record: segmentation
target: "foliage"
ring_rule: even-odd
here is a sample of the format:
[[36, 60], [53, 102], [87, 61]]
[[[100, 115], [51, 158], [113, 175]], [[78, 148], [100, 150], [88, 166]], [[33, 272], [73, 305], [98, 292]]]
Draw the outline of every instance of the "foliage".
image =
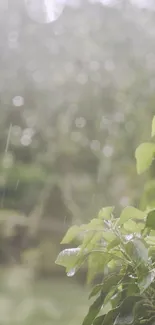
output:
[[[74, 275], [84, 262], [87, 261], [88, 269], [88, 282], [91, 282], [97, 274], [102, 272], [103, 276], [103, 282], [94, 287], [90, 294], [90, 298], [95, 297], [95, 300], [90, 307], [88, 313], [83, 321], [83, 325], [129, 325], [154, 324], [155, 320], [155, 217], [155, 208], [150, 209], [149, 207], [144, 211], [138, 209], [128, 205], [123, 211], [117, 219], [113, 212], [115, 208], [111, 207], [103, 208], [96, 217], [87, 224], [71, 227], [61, 243], [69, 244], [76, 239], [81, 242], [77, 248], [70, 248], [62, 251], [57, 258], [56, 263], [65, 267], [68, 275], [70, 276]], [[154, 143], [144, 143], [136, 149], [137, 170], [139, 174], [148, 168], [152, 162], [155, 152], [155, 147]], [[155, 127], [154, 118], [152, 124], [152, 137], [155, 133]]]

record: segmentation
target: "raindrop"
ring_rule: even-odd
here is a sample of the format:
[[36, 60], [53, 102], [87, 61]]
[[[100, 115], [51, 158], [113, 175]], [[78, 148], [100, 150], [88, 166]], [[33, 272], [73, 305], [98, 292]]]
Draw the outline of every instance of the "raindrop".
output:
[[103, 147], [103, 154], [106, 155], [104, 156], [108, 158], [112, 156], [114, 151], [114, 148], [112, 147], [113, 146], [107, 145]]
[[133, 239], [133, 234], [128, 234], [130, 235], [126, 235], [125, 238], [127, 241], [131, 241], [129, 240]]
[[94, 140], [92, 141], [90, 146], [92, 150], [96, 151], [100, 150], [100, 142], [98, 140]]
[[119, 123], [123, 122], [124, 120], [124, 114], [119, 112], [117, 112], [114, 116], [114, 120]]
[[29, 146], [31, 144], [32, 140], [30, 136], [31, 135], [25, 134], [21, 137], [21, 144], [24, 146]]
[[88, 76], [84, 73], [79, 73], [77, 77], [77, 82], [82, 85], [85, 85], [86, 84], [88, 80]]
[[24, 105], [24, 98], [21, 96], [15, 96], [12, 100], [14, 106], [15, 106], [19, 107]]
[[34, 129], [30, 128], [26, 128], [23, 132], [23, 135], [28, 135], [26, 136], [32, 137], [34, 134]]
[[100, 123], [100, 127], [101, 129], [105, 128], [109, 128], [110, 124], [111, 126], [111, 121], [107, 118], [103, 116]]
[[76, 269], [77, 268], [74, 268], [70, 270], [67, 274], [68, 277], [71, 277], [75, 275]]
[[20, 136], [22, 131], [20, 126], [15, 125], [13, 126], [12, 127], [12, 133], [13, 135], [18, 137], [19, 136]]
[[16, 42], [18, 38], [18, 32], [16, 31], [11, 31], [13, 32], [9, 33], [9, 41], [12, 42]]
[[38, 23], [50, 23], [58, 19], [59, 17], [62, 13], [64, 8], [64, 4], [62, 1], [56, 0], [25, 0], [25, 4], [26, 8], [28, 14], [31, 19]]
[[104, 65], [105, 69], [110, 72], [111, 70], [112, 72], [115, 68], [114, 62], [110, 60], [107, 60]]
[[76, 119], [75, 122], [76, 127], [81, 128], [82, 128], [86, 125], [86, 121], [84, 117], [80, 117]]
[[3, 159], [3, 167], [6, 168], [11, 168], [13, 164], [13, 157], [11, 153], [7, 153], [7, 155], [6, 153]]
[[100, 67], [100, 66], [99, 62], [95, 61], [91, 61], [90, 64], [90, 69], [93, 71], [98, 71]]

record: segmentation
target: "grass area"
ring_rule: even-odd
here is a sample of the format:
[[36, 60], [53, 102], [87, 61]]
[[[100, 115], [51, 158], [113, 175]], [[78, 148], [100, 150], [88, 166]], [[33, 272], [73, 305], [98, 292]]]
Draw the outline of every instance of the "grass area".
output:
[[88, 305], [88, 294], [87, 289], [75, 283], [70, 279], [62, 280], [58, 279], [46, 280], [24, 286], [17, 285], [19, 276], [17, 277], [17, 281], [13, 280], [4, 282], [4, 274], [0, 287], [0, 324], [19, 325], [17, 324], [24, 325], [81, 325], [83, 318], [87, 311]]

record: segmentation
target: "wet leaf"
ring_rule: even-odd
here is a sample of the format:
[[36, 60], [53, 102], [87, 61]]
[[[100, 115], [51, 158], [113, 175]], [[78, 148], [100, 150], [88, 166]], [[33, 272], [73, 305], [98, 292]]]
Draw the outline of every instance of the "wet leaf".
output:
[[138, 224], [132, 220], [127, 220], [129, 221], [125, 222], [123, 226], [126, 231], [133, 233], [140, 233], [143, 228], [144, 228], [144, 224], [142, 224], [138, 223]]
[[91, 298], [95, 296], [102, 290], [103, 284], [99, 284], [95, 286], [89, 296], [89, 298]]
[[116, 247], [120, 244], [120, 238], [117, 237], [115, 238], [108, 244], [107, 249], [108, 250], [110, 250]]
[[98, 273], [103, 273], [104, 268], [105, 266], [111, 258], [108, 254], [101, 252], [94, 252], [93, 254], [92, 252], [88, 258], [88, 267], [87, 282], [90, 283]]
[[105, 296], [102, 292], [100, 295], [90, 307], [88, 313], [85, 318], [82, 324], [83, 325], [91, 325], [98, 314], [103, 304]]
[[153, 271], [151, 271], [143, 277], [142, 281], [138, 284], [140, 291], [140, 293], [143, 293], [151, 284], [154, 280], [155, 278], [155, 272]]
[[103, 324], [101, 325], [113, 325], [116, 318], [119, 313], [120, 308], [118, 307], [114, 309], [113, 309], [107, 313], [107, 314], [104, 318]]
[[153, 236], [147, 236], [145, 239], [146, 243], [150, 246], [155, 246], [155, 237]]
[[114, 325], [129, 325], [133, 323], [134, 319], [134, 308], [137, 302], [138, 302], [143, 299], [142, 298], [141, 296], [129, 296], [131, 297], [127, 297], [123, 302], [120, 307], [120, 311], [115, 320]]
[[69, 264], [71, 264], [76, 261], [77, 256], [79, 255], [80, 249], [81, 248], [69, 248], [71, 249], [66, 249], [60, 252], [56, 260], [56, 264], [61, 265], [65, 267], [68, 267]]
[[91, 229], [89, 230], [102, 229], [103, 227], [103, 221], [99, 219], [95, 218], [91, 220], [91, 221], [87, 226], [87, 230], [88, 230]]
[[79, 227], [75, 225], [76, 226], [74, 226], [69, 229], [61, 242], [61, 244], [67, 244], [74, 240], [79, 233], [80, 231], [80, 227]]
[[151, 228], [153, 230], [155, 230], [155, 209], [151, 211], [147, 214], [146, 225], [146, 227]]
[[154, 159], [155, 149], [155, 144], [151, 143], [142, 143], [136, 150], [135, 154], [137, 165], [137, 171], [139, 175], [149, 168], [152, 163], [153, 157]]
[[112, 214], [114, 210], [114, 207], [107, 207], [103, 208], [99, 211], [98, 218], [101, 219], [109, 220], [110, 219]]
[[99, 244], [101, 239], [102, 239], [102, 232], [90, 231], [92, 232], [88, 232], [85, 237], [81, 246], [81, 249], [80, 254], [83, 254], [83, 251], [86, 250], [90, 252], [94, 249], [98, 247]]
[[130, 256], [133, 261], [137, 262], [137, 263], [141, 261], [142, 262], [147, 263], [148, 261], [148, 250], [144, 241], [140, 239], [136, 238], [132, 240], [125, 245], [127, 254]]
[[90, 297], [90, 298], [94, 296], [102, 289], [103, 292], [108, 293], [113, 286], [118, 285], [122, 278], [122, 275], [118, 274], [116, 274], [108, 276], [104, 279], [103, 284], [98, 285], [94, 287], [89, 297]]
[[97, 317], [93, 323], [93, 325], [103, 325], [103, 320], [104, 322], [105, 315], [104, 315]]
[[117, 239], [116, 235], [111, 231], [104, 231], [102, 234], [103, 238], [108, 242], [111, 242]]
[[119, 222], [118, 224], [122, 225], [123, 224], [129, 220], [133, 219], [137, 219], [144, 220], [145, 216], [145, 213], [140, 210], [135, 208], [131, 206], [126, 207], [123, 211], [122, 211]]

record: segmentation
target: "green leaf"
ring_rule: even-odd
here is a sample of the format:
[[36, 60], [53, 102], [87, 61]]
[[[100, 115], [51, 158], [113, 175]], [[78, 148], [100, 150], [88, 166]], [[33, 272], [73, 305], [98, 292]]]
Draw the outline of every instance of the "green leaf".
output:
[[141, 223], [137, 223], [132, 220], [127, 220], [129, 221], [125, 222], [123, 226], [126, 231], [132, 233], [141, 233], [141, 232], [144, 228], [145, 224]]
[[104, 231], [102, 234], [103, 238], [108, 242], [111, 242], [117, 239], [116, 235], [111, 231]]
[[155, 237], [153, 236], [147, 236], [145, 239], [146, 243], [150, 246], [155, 246]]
[[120, 238], [117, 237], [114, 239], [108, 244], [107, 249], [108, 250], [110, 250], [116, 247], [120, 244]]
[[93, 231], [86, 232], [85, 237], [83, 241], [81, 246], [80, 247], [81, 249], [80, 254], [83, 254], [83, 251], [86, 250], [88, 251], [86, 252], [91, 252], [95, 249], [98, 249], [101, 241], [102, 239], [102, 231], [98, 231], [92, 230]]
[[103, 221], [99, 219], [95, 218], [91, 220], [91, 221], [87, 226], [87, 230], [97, 230], [95, 229], [99, 230], [97, 229], [103, 229]]
[[94, 278], [97, 274], [103, 272], [104, 268], [106, 264], [110, 259], [110, 255], [103, 252], [93, 252], [89, 255], [88, 260], [88, 270], [87, 279], [87, 283], [90, 283]]
[[105, 315], [110, 311], [113, 309], [112, 305], [110, 300], [108, 300], [106, 304], [105, 302], [102, 308], [102, 314]]
[[155, 230], [155, 209], [153, 210], [149, 212], [148, 211], [146, 222], [146, 227], [151, 228], [153, 230]]
[[93, 325], [103, 325], [103, 320], [104, 322], [105, 315], [104, 315], [97, 317], [93, 323]]
[[83, 325], [91, 325], [98, 314], [99, 313], [104, 301], [105, 296], [106, 295], [101, 292], [101, 294], [100, 295], [90, 307], [88, 313], [85, 318], [82, 324]]
[[95, 296], [102, 290], [103, 284], [99, 284], [95, 286], [89, 296], [89, 299]]
[[138, 302], [143, 299], [142, 298], [141, 296], [129, 296], [131, 297], [127, 297], [122, 303], [120, 307], [120, 311], [118, 315], [115, 320], [114, 325], [129, 325], [133, 323], [134, 319], [134, 308], [137, 302]]
[[138, 283], [138, 284], [140, 291], [141, 294], [149, 287], [154, 280], [155, 278], [155, 273], [153, 270], [151, 271], [144, 276], [140, 283]]
[[55, 262], [57, 264], [62, 266], [66, 268], [67, 276], [72, 277], [70, 276], [74, 276], [81, 266], [85, 261], [88, 255], [88, 253], [85, 249], [81, 254], [81, 250], [78, 246], [78, 248], [72, 248], [63, 250], [58, 256]]
[[79, 255], [80, 249], [81, 248], [69, 248], [71, 249], [66, 249], [60, 252], [57, 258], [55, 263], [57, 264], [68, 268], [68, 266], [69, 266], [76, 262], [77, 256]]
[[127, 296], [131, 296], [134, 295], [139, 294], [139, 288], [136, 281], [135, 282], [135, 278], [134, 281], [128, 284], [127, 292]]
[[151, 143], [142, 143], [136, 150], [135, 154], [137, 166], [137, 171], [139, 175], [149, 168], [152, 163], [153, 157], [154, 159], [155, 149], [155, 144]]
[[79, 227], [75, 225], [76, 226], [74, 226], [69, 229], [61, 242], [61, 244], [67, 244], [74, 240], [79, 233], [80, 231], [80, 227]]
[[117, 285], [118, 285], [122, 278], [122, 275], [118, 274], [112, 274], [114, 275], [110, 275], [105, 278], [102, 284], [100, 284], [94, 287], [89, 297], [90, 298], [94, 296], [100, 292], [98, 291], [102, 291], [101, 290], [105, 293], [107, 294], [112, 288], [113, 287]]
[[145, 216], [145, 213], [140, 210], [135, 208], [131, 206], [126, 207], [123, 211], [122, 211], [119, 222], [117, 223], [121, 225], [123, 224], [127, 221], [131, 219], [139, 219], [144, 220]]
[[130, 256], [133, 261], [137, 263], [141, 262], [148, 263], [148, 250], [146, 246], [146, 243], [142, 240], [138, 238], [136, 238], [132, 240], [125, 245], [126, 251], [129, 256]]
[[109, 220], [110, 219], [112, 214], [114, 210], [114, 207], [107, 207], [103, 208], [99, 211], [98, 218], [101, 219]]
[[152, 120], [152, 125], [151, 136], [154, 137], [155, 135], [155, 115]]
[[116, 318], [119, 313], [120, 308], [118, 307], [114, 309], [113, 309], [107, 313], [107, 314], [104, 318], [103, 324], [101, 325], [113, 325]]

